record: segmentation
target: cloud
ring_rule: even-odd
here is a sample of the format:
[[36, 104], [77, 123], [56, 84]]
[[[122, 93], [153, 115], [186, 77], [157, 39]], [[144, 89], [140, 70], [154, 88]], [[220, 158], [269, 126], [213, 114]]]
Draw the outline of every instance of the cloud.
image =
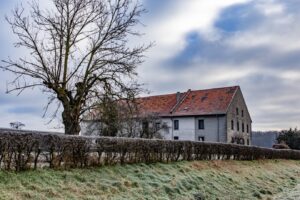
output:
[[[175, 52], [181, 50], [185, 46], [184, 38], [187, 33], [195, 30], [203, 32], [209, 32], [214, 22], [214, 21], [222, 10], [227, 7], [239, 3], [246, 2], [246, 0], [234, 0], [212, 1], [207, 0], [199, 1], [197, 0], [183, 1], [176, 0], [169, 3], [166, 10], [160, 13], [155, 13], [156, 15], [154, 18], [151, 14], [144, 20], [148, 27], [145, 31], [147, 34], [145, 40], [150, 39], [155, 41], [157, 45], [154, 49], [159, 49], [160, 54], [156, 54], [154, 50], [149, 55], [159, 58], [167, 57], [171, 55]], [[151, 0], [145, 1], [147, 2]]]
[[[168, 70], [165, 62], [167, 61], [176, 55], [180, 56], [179, 53], [185, 50], [188, 42], [186, 40], [187, 36], [193, 32], [200, 33], [208, 39], [213, 40], [219, 37], [213, 30], [214, 22], [217, 18], [222, 10], [228, 6], [232, 6], [238, 3], [249, 2], [245, 0], [242, 0], [210, 1], [211, 0], [199, 1], [195, 0], [187, 1], [173, 1], [168, 5], [166, 10], [156, 13], [154, 17], [150, 12], [143, 21], [147, 24], [147, 28], [142, 30], [147, 34], [143, 41], [155, 41], [156, 46], [147, 53], [147, 58], [145, 64], [138, 69], [141, 81], [148, 84], [150, 90], [157, 92], [159, 89], [153, 85], [158, 85], [161, 87], [168, 88], [168, 92], [175, 89], [166, 85], [174, 85], [174, 81], [170, 81], [175, 77], [179, 77], [172, 75], [173, 71]], [[160, 80], [163, 83], [165, 80], [169, 80], [169, 84], [163, 84], [159, 84]], [[181, 84], [181, 88], [185, 88], [183, 84]], [[143, 3], [150, 1], [151, 0], [147, 0]], [[158, 75], [162, 75], [160, 79]], [[162, 92], [167, 90], [160, 90]], [[188, 68], [190, 66], [184, 66]]]
[[[198, 20], [200, 15], [193, 18], [186, 18], [182, 21], [175, 16], [173, 20], [185, 24], [181, 31], [174, 33], [171, 27], [175, 26], [166, 22], [160, 22], [164, 25], [164, 30], [171, 29], [167, 38], [173, 42], [163, 43], [164, 49], [156, 48], [149, 67], [142, 76], [141, 80], [149, 80], [151, 89], [156, 93], [173, 92], [179, 90], [183, 91], [189, 88], [195, 89], [233, 85], [241, 85], [254, 121], [254, 129], [259, 130], [288, 128], [297, 126], [299, 122], [297, 118], [300, 114], [299, 91], [300, 70], [299, 66], [300, 60], [300, 42], [299, 38], [300, 30], [297, 24], [300, 18], [299, 9], [296, 5], [296, 1], [275, 1], [260, 0], [256, 1], [237, 2], [232, 5], [226, 6], [214, 13], [214, 17], [208, 18], [207, 22], [200, 25], [194, 22]], [[159, 55], [156, 64], [151, 66], [155, 59], [155, 55]], [[159, 41], [166, 38], [162, 36]], [[161, 29], [156, 29], [159, 33]], [[154, 79], [154, 83], [150, 83]]]
[[[247, 103], [251, 112], [255, 130], [283, 129], [297, 126], [299, 122], [300, 110], [300, 88], [299, 84], [300, 76], [300, 38], [300, 27], [298, 23], [300, 19], [299, 0], [224, 0], [220, 1], [202, 0], [191, 0], [187, 1], [177, 0], [141, 0], [148, 12], [141, 20], [147, 27], [141, 26], [137, 28], [146, 34], [143, 38], [131, 40], [131, 45], [155, 41], [155, 46], [147, 52], [146, 62], [138, 68], [140, 82], [145, 83], [147, 88], [155, 94], [160, 94], [179, 91], [185, 91], [190, 88], [195, 89], [235, 85], [241, 85]], [[4, 95], [6, 82], [12, 80], [14, 76], [8, 73], [0, 72], [1, 81], [0, 88], [0, 110], [2, 114], [0, 118], [0, 126], [6, 126], [11, 121], [23, 121], [28, 124], [27, 128], [48, 129], [50, 125], [45, 125], [46, 119], [41, 119], [43, 107], [47, 100], [47, 96], [42, 94], [39, 90], [29, 91], [20, 96]], [[0, 59], [10, 56], [18, 57], [25, 52], [15, 49], [12, 44], [15, 39], [6, 23], [1, 17], [0, 22], [1, 27], [0, 32]], [[0, 13], [9, 13], [18, 0], [0, 3]]]

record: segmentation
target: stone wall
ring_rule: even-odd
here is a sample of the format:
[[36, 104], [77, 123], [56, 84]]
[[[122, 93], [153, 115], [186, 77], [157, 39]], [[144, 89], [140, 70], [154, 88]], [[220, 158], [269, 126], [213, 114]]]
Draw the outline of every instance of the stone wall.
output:
[[[246, 104], [242, 93], [240, 89], [238, 89], [236, 94], [228, 110], [227, 119], [227, 142], [231, 142], [233, 137], [242, 137], [244, 140], [245, 144], [247, 144], [251, 145], [251, 141], [252, 123], [251, 117]], [[232, 130], [232, 120], [234, 125]], [[244, 132], [243, 129], [243, 123], [244, 125]], [[238, 128], [238, 124], [239, 126], [239, 131]], [[248, 127], [248, 132], [247, 129], [247, 125]]]

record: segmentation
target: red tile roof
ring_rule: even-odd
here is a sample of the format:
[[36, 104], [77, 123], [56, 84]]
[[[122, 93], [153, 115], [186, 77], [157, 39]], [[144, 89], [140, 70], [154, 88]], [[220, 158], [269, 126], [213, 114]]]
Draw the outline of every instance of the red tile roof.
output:
[[215, 89], [198, 90], [192, 91], [190, 90], [184, 93], [180, 93], [180, 99], [177, 104], [177, 93], [171, 94], [154, 96], [144, 97], [138, 98], [137, 102], [138, 102], [140, 110], [142, 114], [155, 113], [159, 114], [161, 116], [181, 116], [202, 115], [225, 114], [236, 92], [239, 88], [239, 86], [232, 86], [234, 87], [214, 88]]

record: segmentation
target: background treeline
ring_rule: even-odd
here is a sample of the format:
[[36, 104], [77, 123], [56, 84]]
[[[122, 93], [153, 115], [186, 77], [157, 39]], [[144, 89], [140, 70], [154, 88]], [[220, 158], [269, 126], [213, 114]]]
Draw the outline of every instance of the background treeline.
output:
[[65, 136], [52, 134], [20, 133], [14, 133], [6, 132], [0, 134], [0, 168], [4, 170], [13, 170], [20, 171], [32, 168], [35, 169], [38, 167], [63, 168], [83, 167], [109, 165], [131, 163], [137, 163], [170, 162], [182, 160], [205, 160], [226, 159], [243, 160], [266, 159], [300, 159], [300, 151], [290, 150], [280, 150], [238, 145], [233, 144], [211, 143], [207, 143], [187, 141], [151, 140], [145, 139], [98, 137]]
[[300, 131], [296, 128], [294, 129], [284, 130], [280, 132], [277, 138], [277, 142], [280, 144], [286, 145], [290, 148], [293, 149], [300, 150]]
[[300, 132], [297, 128], [293, 129], [291, 128], [287, 130], [277, 131], [253, 131], [252, 134], [252, 145], [257, 146], [271, 148], [288, 148], [293, 149], [300, 150]]

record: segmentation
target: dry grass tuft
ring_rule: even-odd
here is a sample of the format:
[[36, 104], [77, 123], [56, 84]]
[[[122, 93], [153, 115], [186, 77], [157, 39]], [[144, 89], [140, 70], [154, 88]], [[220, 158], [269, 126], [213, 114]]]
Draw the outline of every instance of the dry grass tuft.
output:
[[264, 160], [262, 161], [207, 161], [179, 162], [167, 164], [160, 163], [147, 165], [143, 164], [107, 166], [99, 168], [83, 169], [75, 169], [66, 171], [45, 170], [29, 171], [21, 173], [4, 172], [0, 172], [0, 199], [91, 199], [134, 199], [181, 199], [185, 200], [198, 198], [230, 200], [241, 199], [281, 199], [289, 194], [300, 197], [299, 192], [293, 190], [294, 187], [299, 189], [300, 173], [300, 162], [288, 160]]

